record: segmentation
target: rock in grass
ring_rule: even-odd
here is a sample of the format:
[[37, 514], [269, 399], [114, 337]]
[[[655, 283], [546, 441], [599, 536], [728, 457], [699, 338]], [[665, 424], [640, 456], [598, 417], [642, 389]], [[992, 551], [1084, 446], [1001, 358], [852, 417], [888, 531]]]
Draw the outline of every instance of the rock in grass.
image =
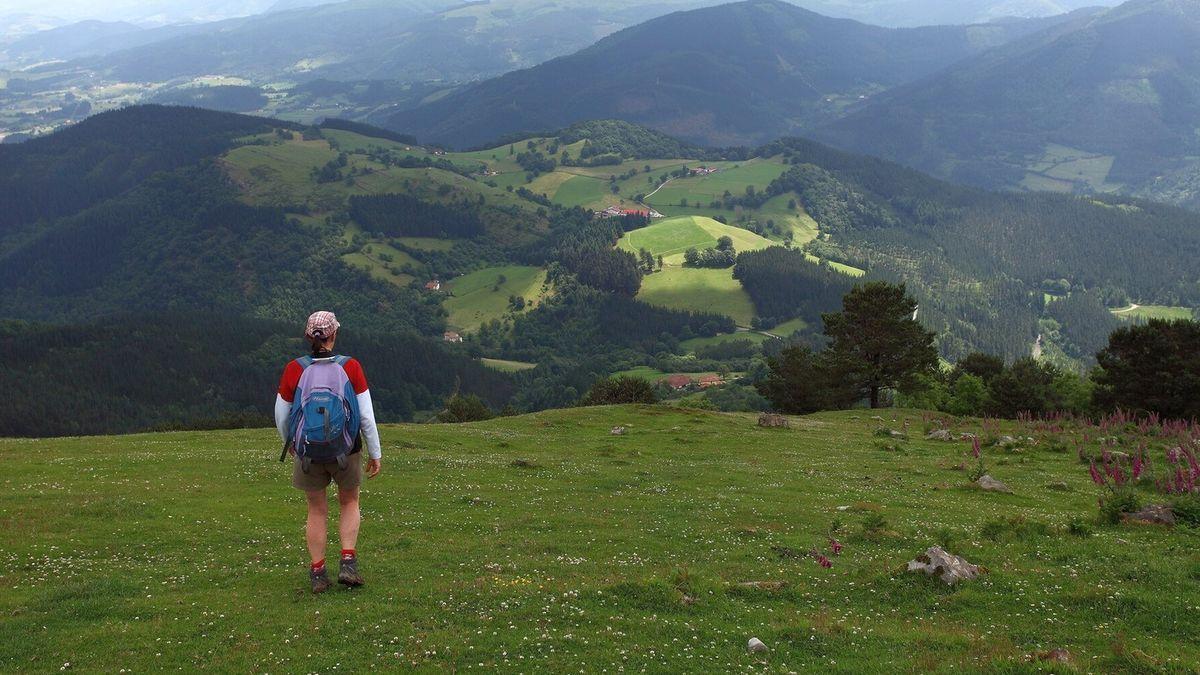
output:
[[1037, 653], [1037, 659], [1041, 661], [1048, 661], [1067, 664], [1071, 662], [1071, 654], [1066, 648], [1056, 648], [1048, 651]]
[[907, 572], [921, 572], [929, 576], [935, 576], [948, 585], [954, 585], [961, 581], [975, 579], [982, 571], [980, 566], [972, 564], [961, 557], [947, 553], [940, 547], [934, 546], [907, 564]]
[[768, 651], [768, 647], [759, 639], [756, 636], [749, 639], [747, 646], [749, 652], [754, 653], [763, 653]]
[[627, 431], [626, 427], [622, 426], [613, 426], [610, 432], [611, 435], [617, 436], [626, 435]]
[[787, 585], [787, 581], [747, 581], [738, 583], [737, 587], [744, 589], [777, 592], [783, 590]]
[[787, 419], [781, 415], [776, 414], [764, 413], [758, 417], [758, 426], [766, 428], [785, 428], [789, 427], [789, 423]]
[[990, 476], [985, 474], [978, 479], [975, 484], [978, 488], [987, 491], [993, 491], [1011, 494], [1012, 490], [1006, 485]]
[[1046, 485], [1046, 488], [1051, 490], [1058, 491], [1071, 491], [1070, 486], [1064, 481], [1059, 481], [1057, 482], [1053, 482]]
[[949, 430], [943, 429], [938, 429], [931, 432], [926, 436], [926, 440], [945, 441], [951, 441], [955, 440], [953, 435]]
[[1174, 525], [1176, 521], [1175, 515], [1171, 506], [1167, 505], [1147, 505], [1138, 511], [1131, 513], [1127, 513], [1122, 517], [1125, 522], [1144, 524], [1169, 525]]

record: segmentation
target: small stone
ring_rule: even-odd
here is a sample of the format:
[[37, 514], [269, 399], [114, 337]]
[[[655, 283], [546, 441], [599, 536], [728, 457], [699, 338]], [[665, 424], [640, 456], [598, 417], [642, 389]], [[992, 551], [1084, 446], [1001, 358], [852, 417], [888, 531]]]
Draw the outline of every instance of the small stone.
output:
[[926, 436], [926, 440], [945, 441], [953, 441], [954, 439], [953, 435], [949, 430], [943, 429], [938, 429], [931, 432]]
[[789, 427], [789, 423], [787, 419], [781, 415], [768, 413], [764, 413], [758, 417], [758, 426], [766, 428], [785, 428]]
[[1064, 648], [1056, 648], [1048, 651], [1037, 653], [1037, 659], [1043, 661], [1051, 661], [1059, 663], [1070, 663], [1071, 659], [1070, 652]]
[[1015, 445], [1017, 443], [1017, 439], [1012, 436], [1006, 435], [1000, 437], [997, 442], [998, 445], [1003, 446]]
[[836, 510], [841, 511], [846, 511], [848, 510], [852, 507], [848, 505], [840, 505], [836, 507]]
[[1046, 485], [1046, 488], [1051, 490], [1058, 491], [1071, 491], [1070, 486], [1066, 482], [1062, 481], [1058, 481]]
[[747, 646], [749, 652], [754, 653], [763, 653], [768, 651], [768, 647], [759, 639], [756, 636], [749, 639]]
[[876, 421], [882, 422], [885, 421], [883, 417], [878, 415], [874, 415], [869, 419]]
[[973, 441], [978, 438], [976, 434], [971, 433], [967, 432], [964, 432], [959, 435], [959, 440], [964, 441]]
[[978, 479], [974, 484], [982, 490], [999, 492], [1011, 494], [1012, 490], [1006, 485], [990, 476], [985, 474]]
[[622, 426], [613, 426], [610, 432], [611, 435], [617, 436], [626, 435], [627, 431], [626, 427]]
[[929, 576], [935, 576], [948, 585], [953, 585], [961, 581], [974, 579], [984, 571], [981, 567], [970, 563], [963, 558], [948, 553], [938, 546], [934, 546], [907, 564], [907, 572], [921, 572]]
[[787, 585], [787, 581], [748, 581], [746, 582], [738, 582], [737, 587], [745, 589], [760, 590], [776, 592], [784, 589]]
[[1168, 525], [1174, 525], [1176, 521], [1175, 515], [1171, 506], [1167, 505], [1148, 505], [1136, 512], [1126, 514], [1122, 517], [1125, 522], [1145, 524]]

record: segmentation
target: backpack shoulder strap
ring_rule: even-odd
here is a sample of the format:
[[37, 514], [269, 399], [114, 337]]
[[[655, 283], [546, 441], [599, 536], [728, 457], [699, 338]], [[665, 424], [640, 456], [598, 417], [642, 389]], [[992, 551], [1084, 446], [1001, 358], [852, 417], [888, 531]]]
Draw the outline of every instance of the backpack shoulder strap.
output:
[[347, 362], [352, 358], [344, 355], [337, 355], [332, 360], [340, 366], [344, 367]]
[[313, 364], [314, 360], [312, 356], [305, 356], [295, 360], [301, 366], [302, 370], [308, 367]]

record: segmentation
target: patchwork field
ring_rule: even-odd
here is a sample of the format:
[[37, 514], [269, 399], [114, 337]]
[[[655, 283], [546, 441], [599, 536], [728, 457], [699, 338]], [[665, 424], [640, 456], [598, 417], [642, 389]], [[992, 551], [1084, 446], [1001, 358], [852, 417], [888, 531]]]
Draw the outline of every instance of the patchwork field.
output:
[[[984, 446], [991, 474], [1011, 486], [1014, 495], [965, 488], [966, 443], [924, 441], [920, 413], [851, 411], [791, 419], [791, 429], [761, 429], [750, 415], [724, 415], [651, 406], [575, 409], [466, 425], [383, 426], [384, 473], [364, 485], [360, 558], [367, 586], [313, 597], [307, 591], [303, 496], [288, 485], [290, 470], [279, 463], [271, 429], [0, 442], [5, 488], [0, 494], [1, 561], [0, 668], [6, 672], [214, 670], [248, 672], [314, 672], [384, 670], [541, 672], [950, 672], [1195, 672], [1200, 666], [1200, 537], [1195, 529], [1100, 524], [1088, 468], [1043, 430], [1002, 424], [987, 431], [1035, 438], [1011, 453]], [[953, 587], [902, 571], [906, 562], [937, 543], [988, 570], [981, 578]], [[905, 429], [917, 440], [892, 442], [900, 451], [880, 450], [876, 429]], [[1039, 660], [1053, 649], [1067, 650], [1067, 664]], [[769, 646], [763, 655], [746, 652], [751, 636]], [[984, 430], [969, 419], [951, 426], [954, 432]], [[1084, 431], [1067, 429], [1062, 442], [1082, 441]], [[822, 568], [809, 551], [829, 556], [831, 568]], [[1158, 461], [1162, 439], [1148, 439]]]
[[1125, 319], [1139, 319], [1143, 320], [1154, 318], [1173, 320], [1183, 319], [1187, 320], [1193, 318], [1192, 309], [1187, 307], [1152, 305], [1134, 305], [1127, 308], [1111, 311], [1115, 316]]
[[502, 318], [511, 311], [509, 301], [512, 296], [523, 297], [529, 305], [535, 305], [545, 293], [546, 271], [542, 268], [522, 266], [502, 266], [487, 268], [453, 279], [443, 285], [443, 290], [449, 295], [443, 303], [449, 313], [448, 322], [449, 326], [459, 331], [471, 332], [478, 329], [482, 324]]
[[731, 317], [740, 326], [748, 326], [754, 316], [755, 310], [749, 295], [733, 277], [729, 269], [701, 269], [676, 267], [645, 276], [637, 298], [653, 305], [685, 310], [711, 312]]
[[643, 248], [656, 256], [663, 255], [666, 265], [681, 265], [686, 249], [693, 248], [700, 250], [715, 248], [719, 237], [728, 236], [732, 239], [735, 250], [739, 252], [762, 249], [772, 245], [771, 241], [745, 229], [723, 224], [710, 218], [699, 216], [684, 216], [655, 221], [649, 226], [628, 232], [617, 244], [621, 248], [635, 253]]

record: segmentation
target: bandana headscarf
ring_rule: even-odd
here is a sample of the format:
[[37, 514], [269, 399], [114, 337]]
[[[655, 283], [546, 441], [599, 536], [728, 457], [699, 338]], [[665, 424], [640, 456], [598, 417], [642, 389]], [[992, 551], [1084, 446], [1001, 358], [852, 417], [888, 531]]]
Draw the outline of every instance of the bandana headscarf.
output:
[[340, 326], [333, 312], [326, 311], [317, 311], [308, 318], [305, 333], [308, 338], [318, 340], [324, 340], [329, 338], [338, 330]]

